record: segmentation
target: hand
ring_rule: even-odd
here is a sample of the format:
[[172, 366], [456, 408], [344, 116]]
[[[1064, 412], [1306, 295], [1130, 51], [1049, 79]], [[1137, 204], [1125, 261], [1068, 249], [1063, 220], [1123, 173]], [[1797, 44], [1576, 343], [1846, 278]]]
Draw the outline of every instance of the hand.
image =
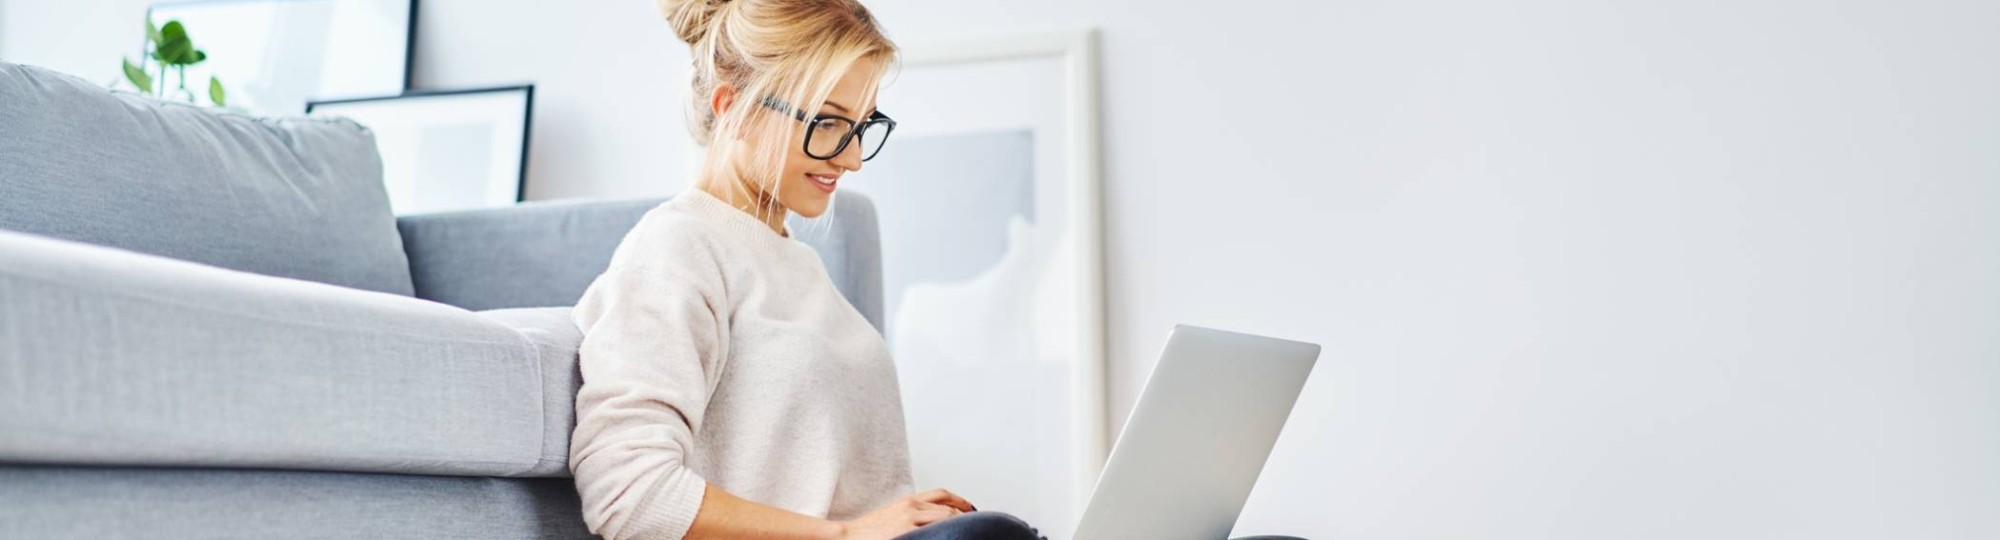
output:
[[976, 509], [967, 501], [943, 488], [898, 498], [871, 512], [858, 518], [841, 523], [840, 538], [844, 540], [889, 540], [922, 526]]

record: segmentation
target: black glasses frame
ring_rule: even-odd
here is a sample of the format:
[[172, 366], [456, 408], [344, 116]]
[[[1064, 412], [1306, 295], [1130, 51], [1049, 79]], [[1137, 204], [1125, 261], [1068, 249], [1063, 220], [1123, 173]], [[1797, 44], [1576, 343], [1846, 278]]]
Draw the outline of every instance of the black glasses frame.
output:
[[[802, 143], [802, 150], [810, 157], [821, 160], [830, 160], [841, 154], [851, 142], [862, 136], [868, 130], [878, 125], [883, 131], [881, 144], [863, 154], [862, 161], [867, 161], [878, 155], [896, 126], [896, 121], [878, 110], [873, 112], [861, 122], [835, 114], [819, 114], [808, 118], [804, 111], [797, 110], [788, 103], [773, 96], [766, 96], [762, 101], [762, 105], [780, 112], [789, 112], [796, 120], [809, 124]], [[840, 119], [854, 125], [847, 133], [843, 134], [839, 143], [830, 154], [822, 155], [814, 153], [811, 149], [811, 141], [814, 131], [809, 125], [823, 119]]]

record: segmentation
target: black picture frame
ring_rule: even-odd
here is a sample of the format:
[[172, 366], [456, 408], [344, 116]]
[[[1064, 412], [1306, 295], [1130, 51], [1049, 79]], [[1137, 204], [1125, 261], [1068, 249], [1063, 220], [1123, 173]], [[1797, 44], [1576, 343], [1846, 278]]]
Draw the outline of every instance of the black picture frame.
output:
[[519, 92], [523, 93], [523, 122], [514, 203], [525, 202], [528, 177], [528, 164], [533, 122], [534, 100], [534, 83], [523, 83], [510, 85], [482, 87], [427, 90], [411, 90], [392, 95], [317, 100], [307, 101], [307, 115], [322, 106], [373, 102], [392, 101], [402, 99], [438, 97], [473, 94]]

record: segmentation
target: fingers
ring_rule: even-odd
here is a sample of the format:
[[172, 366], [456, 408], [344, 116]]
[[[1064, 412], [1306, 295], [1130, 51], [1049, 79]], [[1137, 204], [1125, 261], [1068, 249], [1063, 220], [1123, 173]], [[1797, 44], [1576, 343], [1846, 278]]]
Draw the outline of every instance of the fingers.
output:
[[922, 526], [958, 515], [961, 511], [948, 506], [918, 501], [916, 510], [911, 516], [916, 526]]
[[943, 489], [934, 489], [916, 495], [917, 500], [951, 507], [961, 512], [977, 511], [970, 502], [955, 494]]

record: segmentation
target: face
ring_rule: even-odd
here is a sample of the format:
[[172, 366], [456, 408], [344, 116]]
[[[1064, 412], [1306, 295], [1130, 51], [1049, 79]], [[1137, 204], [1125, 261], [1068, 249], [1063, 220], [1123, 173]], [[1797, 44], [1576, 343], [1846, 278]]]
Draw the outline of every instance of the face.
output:
[[[808, 122], [786, 122], [794, 130], [788, 140], [780, 177], [774, 194], [768, 193], [768, 183], [745, 179], [746, 183], [761, 184], [748, 188], [774, 196], [777, 202], [791, 212], [809, 218], [820, 217], [826, 210], [845, 173], [861, 170], [864, 153], [859, 140], [850, 141], [844, 149], [830, 159], [818, 159], [806, 154], [803, 142], [814, 114], [808, 114]], [[858, 122], [867, 118], [875, 109], [870, 90], [872, 76], [881, 68], [880, 62], [864, 59], [855, 63], [831, 90], [824, 105], [817, 111], [808, 111], [820, 115], [834, 115]], [[815, 143], [822, 137], [837, 137], [844, 134], [816, 134]]]

